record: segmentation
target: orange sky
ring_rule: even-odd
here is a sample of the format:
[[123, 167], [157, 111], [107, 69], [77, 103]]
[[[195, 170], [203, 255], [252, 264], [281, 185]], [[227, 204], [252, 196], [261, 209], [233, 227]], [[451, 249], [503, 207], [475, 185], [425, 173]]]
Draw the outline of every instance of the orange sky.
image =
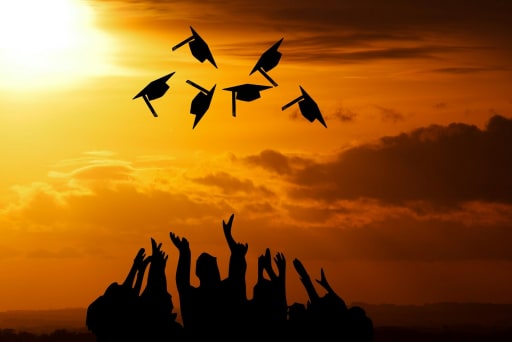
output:
[[[161, 242], [169, 256], [167, 267], [169, 291], [177, 299], [173, 278], [178, 254], [168, 237], [170, 230], [189, 239], [194, 258], [204, 251], [217, 255], [223, 275], [227, 274], [228, 249], [222, 235], [222, 222], [235, 212], [233, 231], [236, 240], [248, 242], [248, 294], [252, 295], [258, 255], [267, 247], [284, 253], [287, 260], [288, 302], [305, 302], [306, 294], [290, 261], [298, 257], [316, 279], [322, 266], [331, 284], [347, 302], [414, 304], [444, 301], [512, 302], [512, 180], [512, 68], [512, 30], [509, 23], [510, 4], [502, 1], [419, 1], [261, 1], [252, 4], [236, 1], [112, 1], [47, 0], [43, 8], [37, 0], [23, 0], [0, 11], [0, 141], [0, 310], [86, 307], [113, 281], [122, 282], [139, 247], [150, 248], [151, 236]], [[231, 93], [221, 89], [243, 83], [270, 85], [260, 73], [249, 74], [261, 54], [282, 37], [280, 64], [268, 73], [279, 85], [263, 92], [261, 98], [252, 102], [237, 101], [237, 117], [231, 116]], [[165, 96], [152, 102], [160, 117], [154, 118], [141, 99], [131, 100], [148, 82], [175, 71]], [[190, 36], [190, 25], [207, 41], [218, 67], [196, 61], [186, 46], [172, 52], [171, 47]], [[184, 81], [191, 80], [206, 88], [217, 87], [209, 110], [194, 130], [189, 104], [198, 91]], [[282, 112], [281, 107], [300, 95], [301, 85], [317, 103], [329, 127], [304, 119], [296, 105]]]

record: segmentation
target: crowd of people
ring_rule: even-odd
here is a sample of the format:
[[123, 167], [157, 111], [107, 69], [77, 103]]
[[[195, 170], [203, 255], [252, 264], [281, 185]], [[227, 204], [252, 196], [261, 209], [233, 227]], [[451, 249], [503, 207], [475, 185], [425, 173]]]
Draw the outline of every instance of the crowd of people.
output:
[[[299, 259], [293, 259], [293, 265], [307, 293], [308, 303], [295, 303], [288, 305], [286, 294], [286, 260], [284, 254], [277, 252], [273, 258], [268, 248], [258, 258], [258, 268], [257, 281], [253, 288], [252, 299], [247, 296], [246, 276], [248, 244], [237, 242], [232, 235], [233, 214], [227, 222], [223, 221], [223, 232], [230, 250], [229, 269], [227, 277], [221, 277], [216, 257], [205, 252], [201, 253], [196, 260], [195, 273], [199, 281], [198, 287], [191, 284], [191, 250], [187, 239], [170, 232], [170, 239], [179, 253], [175, 279], [180, 304], [181, 322], [177, 318], [171, 294], [167, 291], [167, 282], [165, 270], [168, 256], [162, 249], [162, 244], [151, 238], [152, 252], [148, 256], [142, 247], [135, 257], [129, 273], [123, 283], [114, 282], [96, 299], [89, 305], [86, 318], [86, 326], [96, 337], [97, 342], [122, 341], [183, 341], [220, 340], [225, 341], [310, 339], [367, 342], [373, 341], [373, 323], [360, 306], [348, 307], [344, 300], [332, 289], [322, 268], [321, 279], [315, 281], [325, 290], [324, 296], [318, 293], [305, 267]], [[145, 271], [149, 265], [146, 286], [141, 293]]]

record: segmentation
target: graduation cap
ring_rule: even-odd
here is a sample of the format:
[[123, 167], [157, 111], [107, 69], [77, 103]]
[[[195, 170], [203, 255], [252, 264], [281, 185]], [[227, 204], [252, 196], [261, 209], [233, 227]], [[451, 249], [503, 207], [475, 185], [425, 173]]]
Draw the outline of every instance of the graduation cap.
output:
[[244, 84], [235, 86], [222, 89], [232, 92], [232, 115], [236, 117], [236, 100], [239, 100], [249, 102], [257, 99], [261, 97], [260, 92], [266, 89], [271, 88], [271, 86], [252, 84]]
[[175, 72], [169, 74], [151, 82], [136, 95], [133, 99], [140, 97], [142, 97], [150, 110], [154, 117], [158, 116], [151, 104], [150, 101], [161, 97], [165, 94], [169, 87], [166, 82], [172, 77]]
[[253, 74], [255, 71], [259, 71], [273, 86], [279, 85], [266, 73], [275, 67], [278, 63], [282, 55], [278, 50], [279, 47], [284, 38], [282, 38], [276, 43], [261, 55], [261, 56], [249, 75]]
[[315, 101], [311, 98], [301, 86], [299, 87], [301, 91], [302, 95], [282, 107], [283, 111], [298, 102], [300, 110], [303, 116], [312, 123], [316, 118], [324, 126], [327, 128], [326, 124], [320, 111], [318, 106]]
[[190, 26], [192, 32], [192, 36], [184, 40], [178, 44], [172, 47], [172, 52], [184, 45], [188, 43], [191, 52], [194, 57], [202, 63], [207, 59], [216, 69], [217, 67], [212, 54], [208, 46], [204, 40], [200, 37], [194, 29]]
[[216, 87], [216, 84], [208, 92], [208, 90], [189, 80], [186, 81], [186, 82], [201, 91], [194, 97], [191, 104], [190, 113], [196, 115], [193, 126], [193, 130], [204, 115], [208, 109], [212, 100], [213, 95]]

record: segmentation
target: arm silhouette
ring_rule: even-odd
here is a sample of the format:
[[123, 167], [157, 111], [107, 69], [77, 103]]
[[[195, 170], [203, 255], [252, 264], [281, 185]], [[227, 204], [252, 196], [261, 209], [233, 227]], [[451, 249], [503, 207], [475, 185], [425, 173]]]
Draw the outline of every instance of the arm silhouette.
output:
[[277, 280], [278, 277], [274, 271], [273, 267], [272, 266], [272, 260], [270, 250], [271, 249], [267, 248], [263, 257], [265, 271], [266, 271], [270, 279], [270, 280], [274, 281]]
[[137, 270], [137, 274], [134, 287], [134, 292], [135, 290], [136, 295], [139, 295], [141, 291], [144, 275], [148, 265], [151, 260], [151, 256], [148, 256], [142, 260], [143, 261], [138, 264]]
[[309, 299], [311, 303], [316, 302], [320, 299], [320, 298], [311, 280], [307, 271], [299, 259], [296, 258], [293, 260], [293, 264], [296, 270], [299, 275], [301, 281], [307, 292]]
[[229, 273], [228, 277], [234, 285], [234, 289], [238, 292], [241, 300], [246, 300], [246, 289], [245, 276], [247, 267], [246, 256], [248, 245], [246, 242], [245, 244], [235, 241], [232, 235], [232, 225], [234, 217], [232, 213], [227, 223], [223, 219], [223, 231], [230, 250]]
[[145, 250], [144, 248], [140, 248], [135, 257], [133, 263], [127, 276], [122, 285], [126, 287], [132, 288], [139, 265], [142, 263], [145, 257]]
[[316, 282], [322, 286], [328, 293], [337, 297], [339, 297], [336, 293], [332, 288], [328, 282], [324, 272], [323, 268], [321, 268], [321, 278], [319, 281], [317, 278]]
[[178, 249], [179, 253], [178, 263], [176, 273], [176, 283], [178, 291], [182, 293], [190, 287], [191, 258], [191, 253], [189, 243], [185, 237], [181, 238], [174, 233], [170, 231], [170, 238], [176, 248]]
[[161, 249], [162, 243], [157, 244], [155, 240], [151, 238], [152, 249], [151, 262], [148, 275], [147, 288], [160, 292], [167, 292], [167, 286], [165, 272], [165, 268], [168, 257]]
[[276, 304], [280, 313], [280, 319], [285, 321], [287, 317], [287, 307], [288, 309], [286, 294], [286, 260], [283, 253], [278, 252], [274, 258], [274, 261], [277, 267], [278, 271], [278, 275], [274, 281], [277, 285], [277, 302]]

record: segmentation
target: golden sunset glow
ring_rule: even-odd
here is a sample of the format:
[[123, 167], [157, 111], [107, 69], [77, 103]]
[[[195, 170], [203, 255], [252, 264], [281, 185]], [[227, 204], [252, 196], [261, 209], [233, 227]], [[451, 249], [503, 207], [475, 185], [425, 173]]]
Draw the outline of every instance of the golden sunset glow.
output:
[[[509, 2], [476, 1], [466, 6], [454, 0], [436, 1], [434, 6], [405, 1], [261, 1], [249, 4], [241, 1], [3, 0], [0, 10], [0, 247], [0, 310], [85, 307], [112, 282], [123, 280], [139, 247], [149, 248], [151, 236], [160, 241], [169, 257], [167, 271], [169, 292], [177, 299], [174, 277], [178, 251], [168, 238], [170, 230], [189, 239], [193, 261], [204, 250], [216, 255], [223, 275], [227, 274], [228, 251], [222, 233], [222, 221], [234, 213], [233, 236], [249, 244], [247, 282], [249, 297], [256, 278], [257, 258], [267, 248], [284, 253], [287, 261], [289, 301], [305, 302], [306, 294], [291, 263], [299, 257], [317, 280], [323, 267], [333, 287], [349, 302], [410, 304], [452, 301], [512, 303], [512, 184], [512, 128], [512, 37]], [[273, 87], [260, 72], [249, 74], [262, 54], [283, 37], [278, 65], [267, 72], [278, 85]], [[232, 93], [223, 89], [246, 83], [269, 86], [256, 100], [236, 102], [236, 116], [232, 115]], [[134, 98], [149, 83], [173, 72], [166, 93], [150, 102], [159, 117], [153, 116], [142, 97]], [[171, 48], [192, 36], [191, 27], [206, 41], [218, 67], [195, 57], [187, 44], [176, 50]], [[282, 111], [282, 106], [302, 96], [301, 87], [315, 101], [327, 125], [307, 120], [298, 103]], [[190, 104], [201, 91], [190, 82], [215, 91], [208, 109], [195, 128]]]
[[108, 64], [106, 57], [110, 47], [106, 34], [100, 32], [95, 26], [95, 14], [87, 2], [76, 0], [50, 0], [46, 1], [28, 0], [3, 2], [0, 13], [0, 34], [1, 40], [0, 61], [2, 77], [0, 85], [11, 88], [30, 88], [36, 85], [40, 87], [56, 84], [72, 83], [75, 78], [81, 79], [86, 76], [104, 72]]

